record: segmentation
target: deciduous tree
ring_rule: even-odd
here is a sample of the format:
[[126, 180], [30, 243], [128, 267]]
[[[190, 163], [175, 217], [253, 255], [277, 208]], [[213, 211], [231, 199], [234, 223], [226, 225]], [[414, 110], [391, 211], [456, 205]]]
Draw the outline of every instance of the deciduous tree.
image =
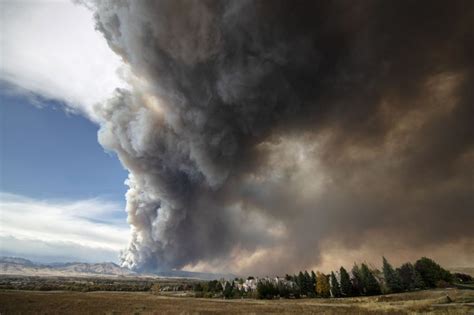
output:
[[328, 277], [324, 274], [320, 272], [317, 272], [317, 282], [316, 291], [318, 296], [321, 297], [326, 298], [330, 296], [330, 287]]
[[438, 264], [431, 259], [423, 257], [417, 261], [414, 266], [420, 275], [422, 279], [425, 286], [433, 288], [437, 286], [438, 282], [443, 281], [449, 283], [452, 281], [452, 276], [450, 272], [444, 269]]

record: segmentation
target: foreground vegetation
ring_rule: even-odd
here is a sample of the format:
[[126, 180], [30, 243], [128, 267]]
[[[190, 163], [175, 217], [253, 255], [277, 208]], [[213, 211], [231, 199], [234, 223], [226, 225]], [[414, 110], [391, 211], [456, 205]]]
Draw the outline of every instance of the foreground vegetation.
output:
[[448, 288], [368, 297], [356, 297], [341, 299], [285, 299], [273, 300], [241, 299], [228, 300], [222, 299], [210, 299], [186, 297], [172, 297], [141, 292], [85, 292], [63, 291], [0, 291], [0, 314], [7, 314], [313, 314], [317, 313], [332, 314], [405, 314], [418, 313], [445, 314], [468, 314], [474, 311], [474, 291]]

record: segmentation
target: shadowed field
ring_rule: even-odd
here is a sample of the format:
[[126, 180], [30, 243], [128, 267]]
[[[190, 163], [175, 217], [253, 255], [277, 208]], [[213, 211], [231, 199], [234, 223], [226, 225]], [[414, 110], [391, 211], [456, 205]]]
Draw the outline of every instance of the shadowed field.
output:
[[50, 292], [30, 291], [0, 291], [0, 314], [82, 314], [86, 313], [113, 314], [224, 314], [232, 313], [259, 314], [292, 314], [299, 313], [354, 314], [361, 313], [382, 314], [404, 314], [416, 312], [429, 312], [443, 314], [474, 314], [474, 290], [445, 289], [370, 297], [335, 299], [265, 300], [236, 300], [200, 299], [189, 297], [177, 297], [154, 295], [150, 293], [134, 292], [77, 292], [55, 291]]

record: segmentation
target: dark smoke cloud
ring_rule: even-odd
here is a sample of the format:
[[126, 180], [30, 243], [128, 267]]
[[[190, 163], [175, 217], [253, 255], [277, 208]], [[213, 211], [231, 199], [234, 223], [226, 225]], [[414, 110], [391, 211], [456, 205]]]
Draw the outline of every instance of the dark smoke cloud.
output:
[[467, 244], [466, 252], [473, 253], [474, 225], [474, 72], [474, 1], [182, 1], [99, 1], [95, 4], [97, 25], [113, 50], [129, 64], [134, 74], [129, 80], [134, 89], [117, 91], [115, 98], [96, 108], [103, 120], [99, 138], [104, 147], [115, 151], [130, 172], [127, 206], [133, 237], [123, 257], [124, 264], [137, 269], [198, 268], [212, 267], [222, 270], [262, 272], [284, 272], [319, 264], [328, 245], [356, 249], [370, 243], [378, 250], [408, 250], [414, 253], [434, 245]]

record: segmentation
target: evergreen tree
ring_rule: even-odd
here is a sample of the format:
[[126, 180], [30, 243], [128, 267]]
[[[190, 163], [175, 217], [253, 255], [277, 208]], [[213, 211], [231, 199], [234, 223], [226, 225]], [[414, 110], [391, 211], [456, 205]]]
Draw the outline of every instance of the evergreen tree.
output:
[[290, 287], [287, 285], [281, 282], [279, 282], [277, 286], [278, 291], [278, 295], [283, 298], [289, 298], [290, 296]]
[[244, 292], [243, 290], [239, 290], [239, 288], [238, 287], [234, 285], [232, 289], [231, 298], [242, 298], [244, 296]]
[[317, 285], [316, 290], [319, 297], [328, 298], [330, 295], [330, 287], [328, 278], [325, 274], [318, 272], [317, 273]]
[[208, 291], [213, 293], [216, 292], [220, 291], [220, 285], [218, 281], [216, 280], [211, 280], [213, 281], [209, 281], [207, 287], [208, 287]]
[[362, 279], [363, 287], [363, 291], [365, 295], [374, 295], [381, 294], [381, 290], [380, 286], [378, 282], [368, 267], [364, 262], [361, 266], [360, 271]]
[[412, 285], [414, 289], [424, 289], [425, 287], [425, 285], [421, 276], [417, 270], [415, 269], [413, 265], [412, 264], [413, 272]]
[[316, 275], [312, 269], [311, 274], [311, 280], [312, 288], [311, 286], [312, 292], [314, 292], [316, 295], [316, 287], [317, 279]]
[[331, 284], [331, 294], [332, 296], [338, 298], [336, 297], [341, 297], [341, 292], [339, 284], [335, 275], [334, 272], [331, 272], [331, 276], [330, 277], [331, 281], [330, 286]]
[[226, 281], [223, 288], [223, 297], [227, 299], [232, 297], [233, 287], [233, 282], [230, 282]]
[[304, 273], [305, 288], [306, 292], [306, 296], [310, 297], [314, 297], [315, 295], [310, 274], [306, 271]]
[[340, 272], [340, 283], [341, 295], [344, 296], [349, 297], [353, 295], [353, 290], [351, 281], [348, 273], [341, 265]]
[[399, 268], [397, 268], [397, 272], [400, 278], [402, 290], [406, 291], [410, 291], [424, 288], [424, 285], [421, 276], [411, 263], [405, 263]]
[[301, 289], [301, 286], [299, 280], [299, 275], [295, 274], [294, 275], [293, 277], [295, 282]]
[[300, 291], [302, 295], [306, 295], [307, 293], [306, 282], [305, 277], [302, 271], [300, 271], [298, 275], [298, 279], [297, 283], [300, 288]]
[[402, 287], [401, 280], [399, 275], [388, 262], [384, 256], [383, 259], [383, 271], [385, 282], [389, 293], [397, 293], [402, 291]]
[[354, 263], [354, 265], [351, 271], [352, 275], [352, 281], [353, 295], [363, 295], [364, 293], [364, 286], [362, 277], [360, 269], [358, 265]]
[[440, 281], [443, 281], [449, 283], [452, 281], [452, 276], [450, 272], [444, 269], [438, 264], [431, 259], [423, 257], [417, 261], [414, 266], [421, 276], [424, 284], [428, 287], [436, 287]]

